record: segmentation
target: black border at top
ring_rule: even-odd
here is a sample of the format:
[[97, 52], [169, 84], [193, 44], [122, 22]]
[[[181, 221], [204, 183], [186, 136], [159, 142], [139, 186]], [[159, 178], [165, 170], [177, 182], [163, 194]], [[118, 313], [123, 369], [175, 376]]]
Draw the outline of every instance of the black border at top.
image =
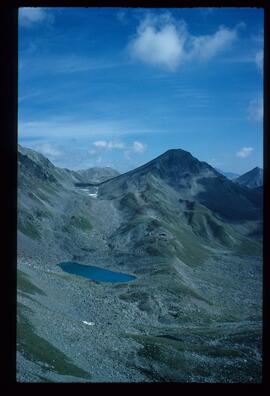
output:
[[151, 8], [168, 8], [213, 7], [254, 7], [265, 8], [267, 1], [263, 0], [191, 0], [117, 0], [67, 0], [14, 0], [13, 2], [15, 7], [30, 6], [51, 7], [122, 7], [129, 7], [136, 8], [134, 7]]

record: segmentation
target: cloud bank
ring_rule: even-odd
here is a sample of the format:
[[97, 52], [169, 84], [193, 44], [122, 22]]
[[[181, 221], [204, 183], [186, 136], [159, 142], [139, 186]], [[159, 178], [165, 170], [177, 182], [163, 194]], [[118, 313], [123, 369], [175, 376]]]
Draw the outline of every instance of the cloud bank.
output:
[[145, 145], [142, 143], [138, 141], [134, 141], [133, 144], [132, 148], [135, 153], [143, 154], [144, 153], [146, 149], [146, 145]]
[[55, 148], [52, 144], [48, 143], [41, 143], [36, 146], [36, 149], [46, 156], [56, 157], [61, 155], [62, 153], [62, 152]]
[[255, 58], [255, 62], [257, 66], [257, 67], [261, 72], [263, 69], [263, 51], [260, 51], [256, 53]]
[[98, 141], [96, 141], [93, 143], [95, 147], [107, 149], [122, 149], [124, 148], [124, 144], [120, 142], [120, 143], [110, 141], [100, 140]]
[[248, 120], [254, 122], [261, 122], [263, 119], [263, 99], [258, 99], [250, 101], [248, 109]]
[[162, 66], [171, 71], [176, 70], [179, 65], [185, 61], [196, 60], [204, 61], [212, 58], [225, 49], [231, 46], [234, 41], [238, 38], [238, 30], [245, 24], [238, 24], [234, 29], [230, 29], [224, 26], [220, 26], [216, 32], [210, 35], [203, 35], [195, 36], [189, 33], [185, 21], [175, 21], [169, 13], [158, 16], [147, 15], [140, 23], [135, 36], [128, 45], [128, 50], [131, 58], [156, 66]]
[[251, 154], [254, 149], [251, 147], [244, 147], [240, 149], [236, 154], [236, 156], [241, 158], [245, 158], [251, 155]]
[[19, 9], [19, 20], [20, 24], [24, 27], [31, 27], [32, 25], [46, 21], [51, 23], [54, 20], [53, 15], [48, 12], [46, 8], [36, 7], [23, 7]]
[[105, 150], [103, 149], [110, 150], [115, 149], [122, 150], [126, 150], [124, 154], [129, 154], [132, 152], [138, 154], [143, 154], [146, 150], [146, 145], [139, 141], [135, 141], [130, 145], [126, 145], [125, 143], [121, 142], [116, 142], [103, 140], [99, 140], [92, 143], [98, 149]]

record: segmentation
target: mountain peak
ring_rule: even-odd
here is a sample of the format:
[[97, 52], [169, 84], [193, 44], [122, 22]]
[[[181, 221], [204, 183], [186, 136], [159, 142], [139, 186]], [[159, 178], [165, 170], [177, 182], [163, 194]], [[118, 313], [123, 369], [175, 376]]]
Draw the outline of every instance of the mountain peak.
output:
[[184, 173], [197, 174], [206, 169], [210, 169], [214, 171], [212, 167], [204, 162], [200, 161], [196, 158], [189, 152], [181, 149], [170, 149], [163, 154], [151, 161], [144, 166], [150, 165], [158, 169], [165, 174], [173, 174], [173, 177], [177, 179], [180, 175]]
[[237, 183], [243, 186], [245, 186], [251, 188], [259, 187], [263, 185], [263, 169], [258, 167], [256, 167], [252, 169], [234, 180]]
[[165, 152], [155, 159], [166, 157], [172, 157], [176, 158], [187, 157], [191, 157], [195, 158], [191, 155], [191, 153], [182, 149], [178, 148], [179, 149], [170, 149]]
[[262, 168], [258, 167], [256, 167], [254, 168], [249, 172], [255, 171], [260, 172], [262, 172]]
[[167, 185], [178, 190], [180, 189], [191, 188], [192, 182], [193, 179], [217, 176], [223, 178], [216, 170], [206, 163], [200, 161], [187, 151], [180, 149], [171, 149], [145, 164], [124, 174], [118, 176], [111, 181], [106, 181], [102, 187], [102, 191], [110, 191], [110, 183], [120, 186], [120, 190], [125, 189], [128, 184], [132, 190], [134, 186], [139, 186], [143, 189], [152, 177]]

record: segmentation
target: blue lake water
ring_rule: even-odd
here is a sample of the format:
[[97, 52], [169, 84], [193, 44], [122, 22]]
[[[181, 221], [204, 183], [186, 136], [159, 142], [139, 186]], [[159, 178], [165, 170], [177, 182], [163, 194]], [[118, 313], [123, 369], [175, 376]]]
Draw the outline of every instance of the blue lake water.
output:
[[61, 268], [64, 271], [72, 274], [81, 276], [92, 280], [106, 282], [128, 282], [137, 278], [134, 276], [118, 272], [108, 270], [98, 267], [85, 265], [74, 262], [64, 262], [58, 264]]

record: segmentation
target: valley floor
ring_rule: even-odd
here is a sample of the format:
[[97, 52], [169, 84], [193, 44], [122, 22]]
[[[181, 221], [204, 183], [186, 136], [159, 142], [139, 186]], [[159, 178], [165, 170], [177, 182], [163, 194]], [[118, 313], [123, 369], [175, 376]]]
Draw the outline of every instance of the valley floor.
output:
[[[18, 257], [17, 336], [17, 382], [145, 382], [166, 381], [189, 382], [261, 382], [262, 288], [262, 260], [257, 257], [232, 256], [224, 251], [216, 254], [206, 262], [192, 268], [179, 261], [172, 263], [169, 270], [165, 258], [120, 257], [122, 268], [116, 267], [112, 258], [105, 258], [88, 263], [133, 274], [138, 279], [128, 283], [99, 283], [65, 273], [53, 262], [39, 262], [33, 258]], [[131, 268], [137, 268], [136, 272], [131, 273]]]

